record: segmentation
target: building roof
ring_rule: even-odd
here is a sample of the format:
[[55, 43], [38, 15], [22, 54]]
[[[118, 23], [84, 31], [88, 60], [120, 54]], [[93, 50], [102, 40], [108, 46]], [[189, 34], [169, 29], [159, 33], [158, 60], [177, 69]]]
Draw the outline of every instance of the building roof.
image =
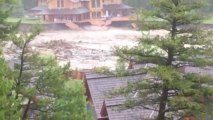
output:
[[188, 67], [184, 67], [184, 72], [187, 73], [194, 73], [202, 75], [208, 75], [213, 76], [213, 66], [203, 67], [194, 67], [186, 66]]
[[147, 109], [141, 108], [136, 108], [136, 107], [132, 109], [118, 110], [120, 109], [120, 105], [122, 105], [122, 103], [123, 103], [125, 99], [121, 97], [116, 98], [111, 100], [106, 100], [105, 103], [109, 119], [110, 120], [142, 120], [152, 118], [157, 115], [157, 112]]
[[138, 75], [122, 77], [115, 77], [111, 76], [109, 77], [96, 75], [92, 73], [86, 73], [87, 82], [88, 86], [91, 96], [98, 119], [99, 118], [103, 117], [100, 114], [103, 106], [104, 100], [105, 102], [107, 111], [109, 119], [110, 120], [138, 120], [137, 118], [149, 117], [153, 112], [154, 111], [142, 109], [129, 109], [120, 111], [118, 110], [119, 106], [123, 104], [126, 99], [124, 99], [126, 98], [121, 96], [110, 99], [106, 97], [106, 93], [111, 90], [124, 86], [131, 82], [135, 82], [139, 80], [141, 80], [146, 76], [144, 75]]
[[125, 9], [131, 9], [133, 8], [125, 4], [106, 4], [108, 5], [103, 5], [103, 8], [106, 10], [112, 10]]
[[[131, 109], [119, 110], [126, 100], [126, 98], [122, 96], [120, 96], [112, 98], [108, 98], [106, 97], [106, 93], [111, 90], [122, 87], [127, 85], [128, 83], [137, 81], [142, 80], [146, 77], [150, 77], [149, 76], [144, 74], [131, 76], [119, 77], [109, 76], [97, 74], [93, 72], [86, 72], [87, 83], [94, 106], [97, 118], [102, 118], [101, 114], [104, 106], [106, 109], [109, 120], [143, 120], [147, 118], [151, 118], [156, 117], [157, 113], [158, 112], [148, 109], [136, 107]], [[185, 73], [199, 73], [202, 75], [212, 75], [213, 77], [213, 67], [209, 66], [204, 68], [198, 67], [184, 67]], [[148, 64], [144, 66], [144, 64], [140, 64], [139, 66], [134, 66], [135, 69], [142, 68], [153, 67], [156, 65]]]
[[82, 14], [87, 13], [90, 11], [88, 9], [84, 7], [79, 7], [81, 8], [67, 9], [50, 9], [44, 10], [38, 13], [38, 15], [55, 15], [66, 14], [70, 14], [68, 15], [73, 14]]
[[37, 6], [30, 9], [30, 11], [41, 11], [49, 9], [46, 7], [48, 6], [43, 5], [39, 6]]

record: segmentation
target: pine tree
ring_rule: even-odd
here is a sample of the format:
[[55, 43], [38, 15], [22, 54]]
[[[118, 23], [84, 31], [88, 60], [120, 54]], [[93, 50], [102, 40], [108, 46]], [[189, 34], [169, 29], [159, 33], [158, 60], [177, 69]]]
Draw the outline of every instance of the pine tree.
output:
[[17, 106], [19, 101], [15, 99], [15, 98], [12, 94], [12, 88], [14, 83], [13, 82], [13, 76], [11, 75], [11, 71], [8, 67], [6, 61], [5, 63], [4, 59], [0, 58], [0, 119], [5, 120], [11, 120], [18, 119], [20, 115], [20, 113], [18, 110], [17, 112], [18, 108]]
[[9, 23], [6, 21], [9, 16], [10, 18], [11, 12], [12, 14], [13, 5], [16, 4], [16, 0], [0, 0], [0, 17], [1, 15], [0, 20], [0, 38], [1, 42], [3, 38], [4, 41], [5, 39], [8, 35], [8, 34], [13, 32], [13, 31], [17, 30], [17, 28], [20, 22], [18, 22], [14, 24]]
[[2, 40], [6, 40], [6, 36], [7, 38], [12, 32], [16, 30], [15, 27], [16, 25], [16, 28], [18, 24], [14, 25], [9, 25], [6, 21], [11, 12], [11, 9], [9, 8], [5, 9], [5, 5], [10, 5], [14, 3], [16, 1], [8, 0], [0, 0], [0, 119], [5, 120], [10, 120], [19, 119], [20, 114], [21, 114], [19, 110], [18, 109], [18, 104], [20, 101], [16, 99], [15, 98], [13, 94], [13, 87], [14, 83], [13, 78], [14, 77], [11, 70], [10, 69], [7, 64], [8, 64], [4, 59], [2, 55]]
[[[144, 78], [136, 83], [130, 83], [127, 87], [116, 90], [111, 93], [112, 96], [117, 95], [123, 95], [127, 96], [127, 100], [124, 106], [130, 108], [137, 106], [141, 106], [147, 109], [156, 110], [158, 114], [155, 119], [160, 120], [172, 119], [177, 118], [189, 113], [195, 116], [202, 117], [212, 115], [213, 111], [212, 109], [213, 102], [212, 98], [213, 94], [213, 80], [212, 76], [206, 76], [198, 74], [189, 74], [184, 72], [180, 69], [186, 66], [204, 66], [213, 65], [213, 45], [210, 32], [199, 29], [199, 24], [202, 19], [199, 15], [199, 9], [204, 5], [202, 0], [151, 0], [151, 4], [153, 8], [152, 12], [143, 10], [140, 14], [140, 21], [143, 26], [143, 30], [147, 30], [164, 29], [170, 32], [169, 34], [164, 36], [144, 36], [139, 40], [139, 44], [134, 48], [116, 48], [115, 53], [122, 59], [129, 60], [141, 63], [153, 63], [157, 67], [147, 68], [147, 72], [151, 77]], [[134, 98], [128, 96], [136, 92], [138, 97]]]
[[[82, 81], [70, 79], [64, 76], [66, 72], [70, 71], [69, 66], [62, 67], [58, 65], [56, 60], [52, 56], [44, 55], [44, 56], [38, 53], [31, 51], [29, 44], [34, 38], [36, 36], [40, 33], [38, 28], [37, 30], [30, 33], [23, 33], [18, 36], [11, 36], [10, 39], [13, 40], [14, 45], [17, 47], [16, 50], [11, 51], [22, 51], [16, 54], [19, 54], [20, 64], [16, 65], [14, 70], [16, 81], [14, 86], [15, 90], [15, 97], [17, 100], [22, 99], [22, 104], [19, 103], [20, 108], [23, 112], [22, 116], [19, 116], [24, 120], [29, 118], [33, 119], [44, 120], [42, 119], [49, 120], [61, 120], [59, 119], [68, 120], [72, 119], [77, 120], [91, 120], [92, 117], [87, 109], [86, 104], [87, 106], [86, 98], [84, 95], [85, 92]], [[34, 114], [31, 117], [30, 114]], [[25, 101], [23, 105], [23, 101]]]

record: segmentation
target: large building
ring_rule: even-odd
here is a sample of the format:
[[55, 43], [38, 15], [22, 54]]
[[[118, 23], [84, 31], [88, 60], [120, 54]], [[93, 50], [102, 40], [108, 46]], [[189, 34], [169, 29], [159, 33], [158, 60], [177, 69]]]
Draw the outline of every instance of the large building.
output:
[[38, 0], [38, 6], [35, 7], [30, 10], [32, 14], [41, 17], [44, 21], [51, 22], [62, 22], [67, 21], [78, 22], [85, 21], [93, 19], [111, 19], [115, 17], [122, 17], [131, 15], [131, 7], [127, 5], [123, 4], [123, 0]]

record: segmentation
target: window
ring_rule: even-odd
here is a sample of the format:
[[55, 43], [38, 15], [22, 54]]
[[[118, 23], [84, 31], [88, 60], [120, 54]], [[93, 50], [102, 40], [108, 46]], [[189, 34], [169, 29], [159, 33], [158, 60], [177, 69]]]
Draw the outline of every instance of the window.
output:
[[95, 8], [96, 4], [96, 0], [92, 0], [91, 5], [92, 3], [92, 8]]
[[60, 8], [60, 0], [57, 0], [57, 7]]
[[96, 12], [92, 12], [92, 18], [96, 18]]
[[92, 18], [100, 18], [101, 16], [101, 12], [92, 12]]
[[95, 17], [100, 18], [101, 16], [101, 12], [97, 12], [97, 16]]
[[100, 0], [96, 0], [97, 4], [97, 7], [101, 8], [100, 7]]
[[64, 7], [64, 0], [57, 0], [57, 7], [60, 8]]
[[92, 8], [95, 8], [100, 7], [100, 0], [92, 0], [91, 5], [92, 3]]
[[64, 0], [61, 0], [61, 7], [64, 7]]

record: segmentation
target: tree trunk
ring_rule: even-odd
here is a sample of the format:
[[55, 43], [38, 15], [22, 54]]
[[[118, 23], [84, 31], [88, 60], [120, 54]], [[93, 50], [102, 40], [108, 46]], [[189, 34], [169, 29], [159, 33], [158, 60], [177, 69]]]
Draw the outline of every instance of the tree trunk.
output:
[[20, 88], [22, 74], [23, 73], [24, 59], [25, 49], [27, 45], [27, 42], [25, 42], [23, 47], [22, 50], [21, 56], [20, 60], [21, 58], [21, 63], [20, 67], [19, 74], [16, 84], [16, 94], [15, 99], [18, 99], [19, 91], [19, 86]]
[[166, 107], [166, 103], [168, 96], [168, 91], [167, 87], [164, 87], [162, 91], [162, 93], [160, 101], [159, 109], [158, 113], [157, 120], [165, 120], [165, 113]]
[[22, 119], [23, 120], [25, 120], [27, 118], [27, 114], [30, 106], [31, 100], [32, 99], [29, 99], [26, 107], [23, 114]]

